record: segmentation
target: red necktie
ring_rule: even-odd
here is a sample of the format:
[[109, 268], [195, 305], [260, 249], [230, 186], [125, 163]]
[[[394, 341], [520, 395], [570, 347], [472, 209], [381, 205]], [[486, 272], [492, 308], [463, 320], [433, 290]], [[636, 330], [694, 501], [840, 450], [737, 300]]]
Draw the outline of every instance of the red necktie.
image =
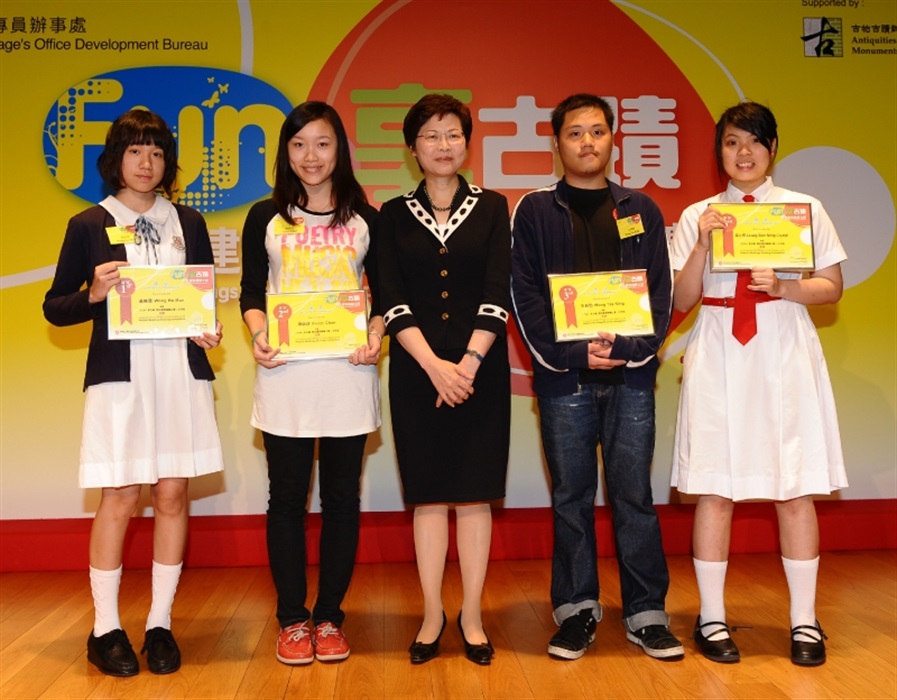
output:
[[[738, 270], [734, 300], [732, 334], [742, 345], [746, 345], [757, 333], [756, 310], [756, 305], [759, 299], [768, 296], [763, 293], [752, 291], [747, 288], [751, 281], [751, 270]], [[752, 202], [756, 200], [753, 195], [744, 195], [743, 202]]]

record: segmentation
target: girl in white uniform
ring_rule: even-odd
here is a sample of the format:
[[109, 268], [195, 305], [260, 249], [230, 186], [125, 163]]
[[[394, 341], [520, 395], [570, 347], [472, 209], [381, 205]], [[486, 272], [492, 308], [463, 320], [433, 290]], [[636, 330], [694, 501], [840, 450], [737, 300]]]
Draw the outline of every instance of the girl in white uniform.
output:
[[[734, 500], [768, 499], [776, 502], [783, 561], [791, 598], [791, 658], [795, 664], [813, 666], [825, 662], [825, 636], [815, 616], [815, 595], [819, 547], [818, 528], [812, 494], [825, 494], [847, 486], [833, 394], [820, 342], [806, 305], [837, 303], [842, 293], [841, 261], [847, 259], [833, 225], [818, 199], [774, 186], [768, 174], [778, 148], [777, 125], [771, 110], [747, 101], [725, 111], [716, 126], [716, 151], [719, 168], [730, 180], [724, 193], [692, 205], [683, 212], [673, 237], [670, 259], [675, 270], [674, 307], [687, 314], [699, 301], [703, 303], [687, 343], [674, 450], [672, 483], [680, 492], [698, 495], [693, 536], [694, 562], [702, 605], [693, 636], [700, 651], [714, 662], [736, 662], [741, 658], [726, 626], [724, 590]], [[725, 222], [714, 202], [808, 203], [811, 211], [816, 269], [807, 275], [758, 267], [738, 272], [710, 273], [708, 254], [712, 229], [725, 229]]]
[[150, 484], [154, 512], [152, 598], [143, 648], [150, 671], [161, 674], [177, 671], [182, 660], [171, 630], [171, 609], [181, 570], [188, 525], [188, 478], [223, 470], [211, 381], [215, 377], [204, 352], [219, 345], [222, 330], [189, 339], [109, 340], [106, 305], [107, 292], [120, 282], [127, 265], [212, 264], [214, 260], [205, 221], [197, 211], [171, 203], [177, 173], [176, 146], [172, 133], [161, 117], [144, 110], [132, 110], [117, 118], [110, 128], [98, 164], [104, 183], [116, 193], [70, 220], [53, 281], [44, 301], [44, 317], [57, 326], [91, 321], [93, 325], [85, 382], [86, 397], [80, 464], [80, 486], [103, 489], [90, 537], [90, 581], [95, 604], [95, 623], [88, 640], [88, 660], [106, 674], [125, 677], [138, 673], [138, 661], [119, 619], [118, 600], [124, 539], [144, 484]]

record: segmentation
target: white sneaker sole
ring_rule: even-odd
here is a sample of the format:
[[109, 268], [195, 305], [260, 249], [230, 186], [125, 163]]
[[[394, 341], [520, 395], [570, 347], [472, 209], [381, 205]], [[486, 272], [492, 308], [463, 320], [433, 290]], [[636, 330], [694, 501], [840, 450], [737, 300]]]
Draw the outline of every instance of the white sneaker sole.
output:
[[684, 657], [684, 648], [681, 644], [676, 647], [672, 647], [665, 649], [652, 649], [644, 645], [643, 641], [631, 632], [627, 631], [626, 636], [629, 641], [641, 647], [646, 654], [652, 658], [668, 660], [676, 659]]
[[552, 657], [564, 660], [575, 660], [581, 658], [585, 653], [589, 646], [594, 642], [595, 634], [592, 634], [589, 639], [586, 647], [580, 650], [571, 650], [564, 647], [554, 646], [549, 643], [548, 650], [548, 655]]
[[307, 658], [287, 658], [282, 656], [276, 652], [276, 656], [277, 660], [284, 664], [289, 665], [306, 665], [312, 663], [315, 657], [311, 656]]

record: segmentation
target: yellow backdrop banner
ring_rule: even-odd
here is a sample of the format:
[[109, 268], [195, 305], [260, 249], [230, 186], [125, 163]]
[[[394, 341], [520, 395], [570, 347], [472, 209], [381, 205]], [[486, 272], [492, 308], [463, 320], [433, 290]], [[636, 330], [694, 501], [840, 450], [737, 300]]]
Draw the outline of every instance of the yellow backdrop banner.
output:
[[[897, 311], [895, 307], [895, 194], [897, 183], [897, 4], [893, 0], [671, 1], [582, 0], [436, 3], [420, 0], [154, 2], [150, 8], [128, 2], [4, 0], [0, 9], [0, 302], [2, 306], [2, 420], [0, 518], [9, 519], [85, 517], [94, 511], [99, 495], [76, 486], [88, 327], [50, 327], [40, 314], [68, 219], [105, 196], [95, 166], [110, 121], [137, 105], [160, 112], [177, 134], [180, 168], [180, 200], [206, 216], [215, 253], [216, 296], [226, 341], [212, 353], [217, 413], [226, 459], [225, 473], [196, 479], [191, 488], [192, 514], [248, 514], [265, 512], [267, 480], [261, 438], [248, 424], [255, 366], [238, 308], [241, 228], [250, 204], [269, 195], [278, 130], [290, 107], [312, 97], [335, 105], [348, 128], [358, 177], [376, 205], [413, 187], [419, 174], [401, 140], [400, 125], [406, 109], [426, 91], [451, 92], [470, 105], [475, 125], [465, 174], [477, 184], [505, 192], [513, 206], [522, 194], [559, 177], [547, 119], [552, 107], [569, 94], [586, 90], [610, 99], [617, 116], [611, 178], [626, 186], [645, 190], [660, 204], [670, 231], [685, 206], [721, 190], [713, 160], [713, 124], [723, 109], [745, 98], [768, 104], [779, 120], [780, 146], [774, 174], [777, 183], [822, 199], [847, 249], [844, 298], [838, 305], [811, 309], [824, 345], [838, 403], [850, 487], [839, 499], [897, 498], [895, 442]], [[506, 507], [548, 506], [549, 498], [526, 354], [516, 336], [512, 341], [513, 425]], [[680, 496], [668, 486], [683, 347], [692, 317], [675, 317], [658, 378], [657, 444], [653, 479], [657, 503], [675, 502]], [[361, 502], [365, 510], [401, 510], [402, 504], [384, 391], [384, 425], [369, 441]]]

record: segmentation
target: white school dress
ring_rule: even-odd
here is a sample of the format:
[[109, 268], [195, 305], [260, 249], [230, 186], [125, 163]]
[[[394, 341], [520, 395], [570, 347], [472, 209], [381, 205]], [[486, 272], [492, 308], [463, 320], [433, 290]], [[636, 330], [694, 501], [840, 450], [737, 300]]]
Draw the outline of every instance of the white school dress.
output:
[[[118, 487], [136, 484], [155, 484], [160, 478], [193, 477], [223, 470], [223, 456], [214, 411], [214, 400], [211, 381], [194, 379], [189, 366], [184, 339], [130, 340], [131, 382], [103, 382], [87, 388], [82, 438], [79, 481], [81, 487]], [[183, 232], [174, 206], [165, 198], [157, 197], [155, 205], [143, 215], [153, 223], [159, 235], [159, 243], [153, 246], [146, 241], [126, 245], [128, 262], [134, 265], [184, 265], [186, 260]], [[121, 226], [134, 225], [139, 215], [111, 196], [100, 203]]]
[[[832, 388], [817, 331], [804, 304], [781, 300], [756, 304], [757, 335], [745, 346], [731, 335], [733, 309], [702, 305], [689, 336], [685, 352], [672, 469], [672, 485], [686, 494], [714, 494], [734, 500], [767, 499], [782, 501], [810, 494], [825, 494], [848, 486]], [[769, 177], [753, 194], [757, 202], [810, 202], [817, 270], [845, 261], [847, 257], [832, 223], [818, 199], [774, 186]], [[686, 208], [674, 232], [671, 248], [671, 262], [675, 270], [682, 270], [698, 237], [698, 218], [709, 203], [742, 201], [743, 194], [730, 183], [725, 192]], [[703, 276], [703, 295], [709, 297], [733, 297], [737, 273], [710, 273], [708, 259]], [[779, 278], [800, 278], [798, 273], [779, 273]]]

